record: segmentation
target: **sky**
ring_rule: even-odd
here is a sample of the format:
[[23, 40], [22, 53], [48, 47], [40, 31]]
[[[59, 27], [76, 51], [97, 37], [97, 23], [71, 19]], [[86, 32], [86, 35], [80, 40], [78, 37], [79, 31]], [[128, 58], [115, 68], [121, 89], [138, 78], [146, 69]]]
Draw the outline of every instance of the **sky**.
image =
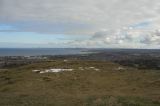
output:
[[141, 49], [148, 48], [155, 49], [160, 49], [160, 0], [0, 0], [0, 48], [70, 48], [68, 47], [75, 48], [136, 48]]

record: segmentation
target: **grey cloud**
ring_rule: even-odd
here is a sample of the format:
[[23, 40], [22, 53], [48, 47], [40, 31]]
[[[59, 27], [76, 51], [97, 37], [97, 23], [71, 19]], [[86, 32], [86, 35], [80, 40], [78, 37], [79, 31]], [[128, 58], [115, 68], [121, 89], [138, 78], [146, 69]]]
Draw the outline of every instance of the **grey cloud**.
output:
[[[154, 18], [159, 17], [160, 4], [159, 0], [105, 0], [0, 0], [0, 5], [1, 3], [0, 10], [0, 21], [4, 20], [9, 21], [32, 21], [30, 22], [36, 21], [52, 23], [58, 22], [56, 23], [72, 23], [77, 22], [85, 24], [89, 24], [94, 28], [88, 30], [88, 32], [85, 30], [84, 32], [88, 33], [92, 33], [104, 28], [109, 29], [116, 29], [145, 20], [149, 19], [155, 21], [160, 20]], [[80, 32], [84, 30], [80, 30], [77, 27], [77, 31]], [[71, 29], [68, 29], [71, 34]]]
[[141, 41], [141, 43], [155, 45], [160, 45], [160, 31], [158, 30], [155, 31], [148, 34], [146, 34], [146, 37], [145, 35]]
[[0, 31], [1, 32], [34, 32], [38, 33], [51, 34], [69, 34], [71, 33], [72, 35], [79, 34], [84, 34], [88, 33], [87, 30], [88, 32], [91, 28], [91, 26], [86, 24], [76, 22], [72, 23], [64, 22], [63, 23], [61, 22], [57, 23], [59, 22], [52, 23], [54, 22], [39, 22], [37, 21], [33, 22], [27, 21], [29, 22], [9, 22], [11, 23], [6, 22], [5, 26], [6, 25], [11, 27], [13, 27], [8, 30], [9, 29], [5, 29], [1, 28]]

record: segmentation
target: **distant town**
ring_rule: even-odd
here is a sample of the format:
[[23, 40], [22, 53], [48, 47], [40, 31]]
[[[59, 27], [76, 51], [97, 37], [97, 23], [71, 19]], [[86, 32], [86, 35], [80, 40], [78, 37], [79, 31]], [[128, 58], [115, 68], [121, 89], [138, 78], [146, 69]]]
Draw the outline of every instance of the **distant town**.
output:
[[109, 61], [117, 63], [121, 65], [128, 66], [145, 69], [160, 69], [160, 50], [150, 50], [130, 49], [132, 50], [128, 49], [102, 49], [98, 50], [92, 50], [90, 51], [91, 53], [71, 55], [54, 55], [36, 56], [1, 56], [0, 59], [0, 68], [5, 68], [19, 66], [34, 63], [46, 61], [63, 60], [86, 60], [105, 61]]

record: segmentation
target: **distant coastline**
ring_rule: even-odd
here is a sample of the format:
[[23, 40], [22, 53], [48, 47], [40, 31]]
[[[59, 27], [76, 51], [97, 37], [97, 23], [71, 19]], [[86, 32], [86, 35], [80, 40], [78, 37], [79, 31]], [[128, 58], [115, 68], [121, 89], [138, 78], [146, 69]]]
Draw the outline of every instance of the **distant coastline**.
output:
[[82, 52], [86, 50], [85, 49], [75, 48], [0, 48], [0, 56], [34, 56], [49, 55], [71, 55], [78, 54], [82, 54], [85, 52]]

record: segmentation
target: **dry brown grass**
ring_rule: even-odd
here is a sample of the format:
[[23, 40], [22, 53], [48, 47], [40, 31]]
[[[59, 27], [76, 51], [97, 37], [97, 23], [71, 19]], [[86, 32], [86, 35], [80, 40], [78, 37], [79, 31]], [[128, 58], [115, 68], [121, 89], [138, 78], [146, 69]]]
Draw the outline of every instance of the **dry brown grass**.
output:
[[[152, 70], [139, 70], [127, 67], [123, 70], [119, 71], [115, 69], [120, 65], [108, 62], [92, 61], [71, 61], [67, 62], [59, 61], [49, 62], [39, 63], [28, 65], [11, 69], [7, 71], [0, 71], [0, 106], [65, 106], [124, 106], [160, 106], [160, 83], [159, 85], [160, 78], [160, 72]], [[33, 73], [32, 70], [35, 69], [45, 69], [48, 68], [71, 68], [76, 69], [71, 72], [49, 73], [43, 74]], [[90, 67], [93, 66], [100, 69], [100, 71], [96, 71], [91, 69], [85, 70], [79, 70], [78, 67]]]

